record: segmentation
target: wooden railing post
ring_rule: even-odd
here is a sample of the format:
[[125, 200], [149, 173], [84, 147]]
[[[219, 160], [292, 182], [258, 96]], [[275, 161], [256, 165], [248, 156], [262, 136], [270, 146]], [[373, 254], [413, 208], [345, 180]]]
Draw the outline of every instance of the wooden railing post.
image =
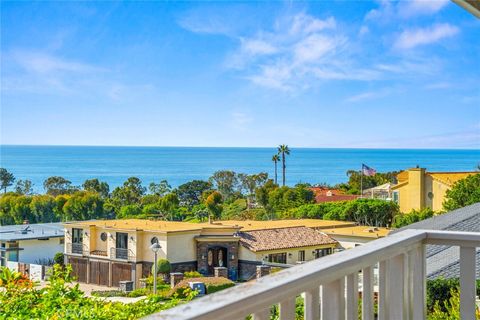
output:
[[358, 298], [359, 294], [358, 289], [358, 272], [348, 275], [346, 281], [347, 294], [346, 301], [346, 320], [358, 320]]
[[320, 305], [319, 286], [317, 286], [305, 292], [304, 311], [304, 319], [307, 320], [318, 320], [320, 317]]
[[296, 312], [296, 297], [292, 297], [281, 302], [279, 307], [280, 311], [280, 320], [295, 320]]
[[475, 319], [475, 291], [476, 281], [475, 277], [476, 259], [476, 247], [460, 247], [460, 316], [462, 320], [471, 319]]
[[397, 319], [399, 320], [404, 319], [405, 313], [405, 307], [404, 274], [404, 254], [399, 254], [388, 261], [387, 267], [388, 265], [386, 280], [386, 290], [388, 293], [388, 310], [387, 319]]
[[407, 293], [408, 303], [408, 313], [409, 319], [426, 319], [426, 267], [425, 246], [422, 244], [408, 252], [408, 289]]
[[253, 320], [270, 320], [270, 307], [269, 307], [267, 308], [266, 308], [259, 310], [253, 314]]
[[362, 292], [362, 320], [374, 320], [373, 295], [373, 267], [367, 267], [362, 270], [363, 283]]
[[329, 319], [333, 320], [338, 319], [345, 319], [345, 276], [339, 279], [334, 281], [327, 284], [322, 285], [322, 290], [321, 313], [321, 319]]

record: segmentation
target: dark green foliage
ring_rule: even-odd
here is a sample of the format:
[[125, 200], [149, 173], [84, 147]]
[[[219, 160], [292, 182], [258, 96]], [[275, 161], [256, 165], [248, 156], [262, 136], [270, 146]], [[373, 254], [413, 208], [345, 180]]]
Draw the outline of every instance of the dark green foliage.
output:
[[105, 198], [109, 197], [109, 187], [108, 183], [104, 182], [100, 182], [99, 180], [95, 178], [96, 179], [90, 179], [85, 181], [82, 186], [85, 191], [94, 192], [98, 193], [101, 197]]
[[77, 190], [76, 188], [71, 186], [71, 181], [59, 176], [53, 176], [48, 178], [44, 181], [43, 186], [47, 194], [54, 196], [58, 196], [59, 195], [72, 193], [72, 192]]
[[360, 194], [361, 185], [363, 186], [363, 190], [367, 189], [390, 182], [392, 183], [396, 183], [396, 177], [399, 172], [397, 171], [382, 173], [377, 173], [373, 176], [367, 176], [363, 175], [363, 179], [362, 176], [361, 171], [351, 170], [346, 172], [349, 179], [347, 183], [343, 183], [336, 186], [336, 187], [345, 191], [350, 194]]
[[394, 221], [392, 227], [396, 228], [400, 228], [404, 226], [409, 225], [416, 222], [424, 220], [433, 216], [434, 215], [434, 211], [429, 208], [426, 208], [419, 211], [415, 210], [413, 210], [410, 212], [406, 214], [400, 214], [395, 216]]
[[[171, 265], [169, 261], [166, 259], [160, 259], [158, 260], [157, 261], [157, 274], [165, 274], [169, 273], [171, 269]], [[154, 273], [154, 266], [152, 266], [152, 273]]]
[[15, 191], [17, 194], [24, 195], [30, 195], [33, 193], [32, 186], [33, 188], [33, 183], [29, 180], [18, 180], [15, 187]]
[[200, 277], [198, 278], [191, 278], [185, 279], [178, 283], [171, 291], [171, 295], [176, 294], [180, 297], [184, 297], [190, 290], [188, 282], [201, 282], [205, 284], [207, 294], [211, 294], [234, 286], [235, 284], [234, 282], [228, 279], [221, 277]]
[[225, 170], [220, 171], [216, 171], [209, 179], [209, 181], [221, 195], [223, 199], [227, 202], [235, 200], [235, 197], [238, 193], [240, 186], [238, 176], [236, 172]]
[[62, 252], [57, 252], [54, 257], [54, 263], [57, 264], [58, 264], [62, 266], [64, 265], [64, 253]]
[[222, 196], [219, 192], [215, 191], [208, 196], [205, 201], [205, 205], [209, 213], [212, 218], [219, 219], [223, 210], [223, 206], [221, 205], [222, 201]]
[[[438, 278], [433, 280], [427, 280], [427, 310], [431, 312], [434, 308], [436, 302], [438, 302], [443, 311], [446, 311], [444, 307], [444, 302], [450, 300], [452, 289], [457, 291], [460, 285], [458, 278], [451, 278], [447, 279], [443, 278]], [[476, 280], [476, 296], [480, 295], [480, 280]]]
[[0, 168], [0, 188], [4, 190], [4, 193], [6, 193], [7, 188], [13, 184], [15, 180], [15, 179], [14, 175], [4, 168]]
[[464, 207], [475, 203], [480, 202], [480, 173], [471, 175], [463, 179], [456, 182], [450, 190], [447, 190], [443, 206], [445, 210], [452, 210]]
[[202, 195], [206, 190], [211, 190], [212, 186], [210, 182], [199, 180], [194, 180], [181, 185], [174, 191], [177, 195], [179, 199], [181, 205], [184, 205], [188, 207], [192, 207], [201, 203], [202, 199]]

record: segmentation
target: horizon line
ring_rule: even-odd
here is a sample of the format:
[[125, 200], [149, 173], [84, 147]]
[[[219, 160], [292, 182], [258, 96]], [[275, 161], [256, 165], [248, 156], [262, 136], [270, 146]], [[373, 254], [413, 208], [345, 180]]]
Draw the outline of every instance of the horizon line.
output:
[[[200, 148], [210, 148], [225, 149], [229, 148], [246, 149], [275, 149], [279, 146], [193, 146], [181, 145], [173, 146], [151, 145], [86, 145], [80, 144], [76, 145], [58, 144], [0, 144], [0, 147], [8, 146], [11, 147], [83, 147], [114, 148]], [[301, 147], [289, 146], [290, 148], [297, 149], [343, 149], [366, 150], [449, 150], [480, 151], [480, 149], [475, 147], [469, 148], [464, 147], [460, 148], [444, 147], [446, 148], [429, 148], [413, 147], [409, 148], [401, 147], [329, 147]]]

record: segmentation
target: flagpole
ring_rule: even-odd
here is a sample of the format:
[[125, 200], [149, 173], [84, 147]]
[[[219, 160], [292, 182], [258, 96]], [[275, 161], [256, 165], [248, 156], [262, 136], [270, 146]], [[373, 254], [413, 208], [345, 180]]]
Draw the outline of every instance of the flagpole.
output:
[[362, 163], [361, 170], [361, 191], [360, 198], [363, 198], [363, 165]]

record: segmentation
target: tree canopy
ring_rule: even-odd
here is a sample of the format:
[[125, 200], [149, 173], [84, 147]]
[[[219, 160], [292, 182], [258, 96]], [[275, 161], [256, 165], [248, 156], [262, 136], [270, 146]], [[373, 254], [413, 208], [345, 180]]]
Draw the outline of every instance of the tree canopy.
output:
[[443, 204], [444, 209], [449, 211], [470, 205], [475, 203], [480, 202], [480, 173], [471, 175], [463, 179], [456, 182], [451, 189], [446, 191], [446, 195]]

